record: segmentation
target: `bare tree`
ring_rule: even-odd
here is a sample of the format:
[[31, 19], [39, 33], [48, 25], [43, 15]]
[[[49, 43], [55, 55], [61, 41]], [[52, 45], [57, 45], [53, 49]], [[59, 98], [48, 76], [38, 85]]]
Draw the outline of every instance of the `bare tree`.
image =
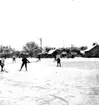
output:
[[40, 49], [38, 45], [34, 42], [30, 41], [32, 42], [28, 42], [24, 45], [26, 46], [23, 46], [23, 50], [24, 52], [29, 54], [31, 56], [35, 56], [39, 53]]

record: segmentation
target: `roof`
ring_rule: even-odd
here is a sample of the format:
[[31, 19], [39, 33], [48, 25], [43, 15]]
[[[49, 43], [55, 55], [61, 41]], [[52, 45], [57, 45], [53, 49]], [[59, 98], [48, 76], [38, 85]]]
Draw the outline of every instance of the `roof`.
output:
[[93, 46], [89, 46], [85, 51], [84, 49], [84, 53], [86, 51], [88, 51], [92, 49], [98, 45], [99, 46], [98, 44], [97, 44]]
[[39, 53], [36, 55], [47, 54], [47, 52], [46, 52], [41, 52], [43, 53]]
[[96, 45], [92, 46], [93, 45], [89, 46], [88, 47], [86, 50], [79, 51], [84, 54], [85, 52], [89, 51], [98, 45], [99, 46], [97, 43]]
[[51, 54], [55, 51], [57, 50], [55, 49], [51, 50], [47, 53], [50, 54]]
[[68, 53], [64, 51], [62, 53], [63, 55]]

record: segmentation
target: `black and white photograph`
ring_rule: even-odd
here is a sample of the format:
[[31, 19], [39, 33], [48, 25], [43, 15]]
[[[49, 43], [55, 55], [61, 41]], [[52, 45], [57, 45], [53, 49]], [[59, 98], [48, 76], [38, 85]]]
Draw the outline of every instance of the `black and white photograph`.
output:
[[0, 105], [99, 105], [99, 0], [0, 0]]

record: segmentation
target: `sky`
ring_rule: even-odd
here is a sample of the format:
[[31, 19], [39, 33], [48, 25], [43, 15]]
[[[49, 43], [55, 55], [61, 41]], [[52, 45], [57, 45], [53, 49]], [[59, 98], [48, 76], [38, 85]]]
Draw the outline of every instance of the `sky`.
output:
[[8, 45], [19, 50], [20, 49], [24, 46], [27, 42], [34, 41], [39, 45], [40, 45], [40, 41], [39, 40], [42, 36], [42, 45], [43, 47], [47, 46], [59, 48], [57, 47], [68, 47], [72, 45], [77, 46], [87, 46], [92, 45], [93, 41], [99, 43], [99, 0], [0, 0], [0, 45]]

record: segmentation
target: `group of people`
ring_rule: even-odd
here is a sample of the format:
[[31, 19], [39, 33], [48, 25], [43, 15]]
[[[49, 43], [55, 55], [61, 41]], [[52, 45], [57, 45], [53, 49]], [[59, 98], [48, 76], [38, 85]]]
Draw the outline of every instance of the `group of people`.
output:
[[[22, 62], [21, 67], [19, 71], [21, 71], [23, 67], [24, 65], [27, 72], [27, 63], [31, 63], [30, 62], [25, 55], [22, 57]], [[61, 62], [60, 55], [58, 53], [55, 57], [55, 61], [57, 61], [57, 67], [61, 67]], [[1, 72], [6, 71], [4, 68], [5, 63], [4, 63], [6, 58], [3, 58], [0, 60]], [[16, 62], [16, 57], [14, 55], [12, 59], [13, 59], [13, 62]], [[41, 57], [39, 56], [37, 61], [40, 61], [41, 59]]]
[[[27, 63], [30, 63], [28, 59], [27, 59], [25, 55], [22, 57], [22, 63], [21, 67], [19, 71], [21, 71], [24, 65], [25, 65], [26, 70], [27, 72]], [[5, 58], [1, 58], [0, 60], [1, 72], [5, 72], [3, 71], [7, 72], [4, 67], [5, 65], [5, 59], [7, 58], [3, 57]], [[14, 55], [12, 59], [13, 61], [11, 62], [16, 62], [16, 57]]]

